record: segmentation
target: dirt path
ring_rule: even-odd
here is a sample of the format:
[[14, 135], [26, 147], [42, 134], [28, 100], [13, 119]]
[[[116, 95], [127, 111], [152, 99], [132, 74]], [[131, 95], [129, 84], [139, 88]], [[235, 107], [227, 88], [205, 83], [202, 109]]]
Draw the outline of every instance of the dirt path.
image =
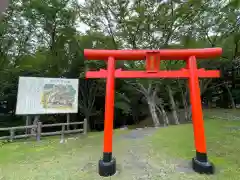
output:
[[125, 135], [122, 136], [122, 138], [130, 142], [126, 149], [123, 156], [122, 157], [122, 163], [120, 171], [120, 173], [125, 174], [131, 175], [132, 179], [145, 180], [152, 179], [152, 174], [159, 174], [160, 170], [158, 166], [153, 166], [150, 161], [149, 153], [149, 149], [148, 145], [144, 144], [139, 140], [141, 140], [148, 136], [151, 136], [157, 130], [153, 128], [147, 128], [145, 129], [133, 130], [129, 133]]
[[122, 138], [129, 139], [142, 139], [148, 136], [149, 136], [153, 135], [156, 131], [158, 129], [154, 128], [138, 128], [140, 129], [133, 130], [129, 133], [122, 136]]
[[161, 158], [162, 160], [157, 162], [152, 158], [151, 153], [152, 153], [151, 148], [151, 143], [142, 143], [142, 140], [147, 137], [152, 135], [156, 132], [156, 128], [145, 128], [138, 130], [133, 130], [129, 133], [116, 138], [115, 141], [120, 141], [124, 144], [123, 148], [115, 150], [114, 154], [117, 158], [117, 162], [118, 166], [117, 167], [118, 171], [116, 175], [108, 178], [103, 178], [106, 179], [137, 180], [144, 180], [171, 179], [173, 174], [179, 171], [186, 172], [192, 172], [187, 165], [185, 168], [184, 166], [180, 167], [175, 162]]

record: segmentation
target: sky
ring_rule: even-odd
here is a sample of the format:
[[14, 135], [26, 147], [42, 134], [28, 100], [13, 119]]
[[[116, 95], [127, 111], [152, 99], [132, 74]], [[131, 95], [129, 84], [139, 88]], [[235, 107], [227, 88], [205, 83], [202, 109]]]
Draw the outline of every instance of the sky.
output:
[[76, 29], [80, 32], [85, 33], [89, 28], [87, 25], [81, 22], [79, 24], [78, 22]]
[[[0, 0], [0, 13], [4, 12], [5, 11], [7, 7], [9, 2], [7, 1], [9, 0]], [[81, 1], [85, 1], [83, 0], [78, 0]]]
[[[85, 24], [80, 22], [77, 26], [77, 30], [84, 33], [84, 31], [85, 33], [87, 29], [88, 31], [89, 27]], [[77, 1], [81, 4], [85, 2], [85, 0], [79, 0]], [[0, 0], [0, 1], [1, 1], [2, 0]]]

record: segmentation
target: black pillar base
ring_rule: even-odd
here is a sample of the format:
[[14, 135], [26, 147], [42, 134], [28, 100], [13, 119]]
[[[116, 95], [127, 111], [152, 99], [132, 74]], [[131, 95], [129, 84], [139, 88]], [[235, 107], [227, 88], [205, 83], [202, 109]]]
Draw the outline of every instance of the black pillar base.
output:
[[192, 167], [194, 171], [199, 173], [202, 174], [214, 174], [215, 169], [213, 164], [207, 160], [207, 155], [204, 153], [198, 153], [197, 151], [196, 156], [196, 157], [192, 159]]
[[[99, 160], [99, 175], [105, 177], [111, 176], [115, 174], [116, 172], [116, 159], [111, 157], [111, 155], [109, 156], [105, 154], [104, 155], [103, 159]], [[108, 158], [110, 157], [111, 159]]]

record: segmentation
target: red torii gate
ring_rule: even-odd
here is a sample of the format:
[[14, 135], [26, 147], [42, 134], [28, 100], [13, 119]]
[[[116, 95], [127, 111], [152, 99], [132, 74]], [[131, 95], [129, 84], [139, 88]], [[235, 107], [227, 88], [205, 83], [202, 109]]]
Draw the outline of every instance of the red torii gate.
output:
[[[104, 127], [104, 139], [103, 158], [99, 162], [99, 176], [110, 176], [115, 174], [116, 170], [116, 160], [112, 156], [112, 137], [113, 131], [114, 109], [114, 82], [115, 78], [188, 78], [189, 80], [190, 100], [192, 108], [192, 118], [196, 152], [196, 156], [192, 160], [192, 166], [195, 171], [200, 173], [213, 174], [214, 172], [214, 165], [208, 161], [206, 147], [206, 143], [204, 131], [204, 126], [201, 101], [199, 83], [199, 78], [215, 78], [220, 77], [220, 72], [217, 70], [212, 70], [198, 69], [196, 58], [202, 59], [207, 58], [213, 58], [222, 55], [222, 48], [207, 48], [203, 49], [196, 49], [152, 50], [102, 50], [84, 49], [84, 55], [87, 60], [107, 60], [107, 70], [101, 69], [98, 71], [90, 71], [86, 72], [86, 78], [107, 78], [106, 87], [105, 116]], [[119, 69], [115, 69], [116, 60], [146, 60], [146, 71], [130, 71]], [[159, 70], [161, 60], [186, 60], [186, 66], [184, 69], [176, 70]]]

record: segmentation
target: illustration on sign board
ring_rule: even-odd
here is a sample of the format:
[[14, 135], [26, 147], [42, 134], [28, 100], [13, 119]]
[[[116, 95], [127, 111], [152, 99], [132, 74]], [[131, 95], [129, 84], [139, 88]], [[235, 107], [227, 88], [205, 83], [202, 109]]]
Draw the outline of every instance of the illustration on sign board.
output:
[[76, 91], [73, 87], [72, 85], [57, 84], [45, 84], [43, 90], [41, 101], [43, 108], [65, 109], [73, 109], [74, 107], [73, 108], [75, 97]]

